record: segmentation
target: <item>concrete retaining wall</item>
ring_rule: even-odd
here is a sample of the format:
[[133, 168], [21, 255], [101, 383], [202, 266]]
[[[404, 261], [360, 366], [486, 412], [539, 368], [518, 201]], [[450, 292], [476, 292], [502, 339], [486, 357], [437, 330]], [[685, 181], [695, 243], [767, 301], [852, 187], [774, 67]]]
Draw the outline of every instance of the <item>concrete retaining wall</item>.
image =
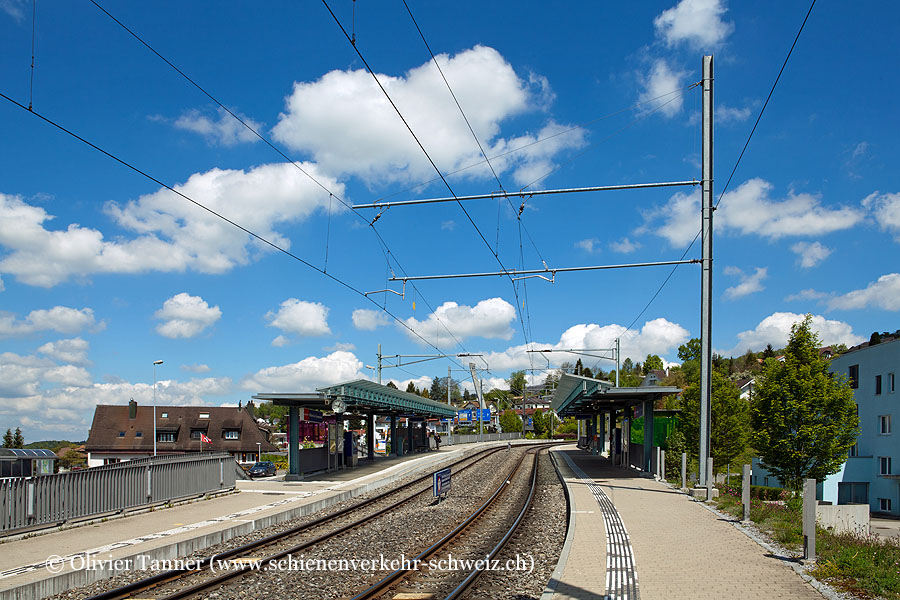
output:
[[868, 504], [849, 504], [845, 505], [818, 505], [816, 509], [816, 518], [819, 525], [836, 533], [854, 533], [860, 535], [868, 535], [870, 530], [870, 516]]

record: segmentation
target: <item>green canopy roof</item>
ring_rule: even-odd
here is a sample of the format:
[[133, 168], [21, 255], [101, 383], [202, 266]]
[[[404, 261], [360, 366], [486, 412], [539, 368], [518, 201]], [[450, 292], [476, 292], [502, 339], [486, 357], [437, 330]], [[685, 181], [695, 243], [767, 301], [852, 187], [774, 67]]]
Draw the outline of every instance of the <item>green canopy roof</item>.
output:
[[330, 401], [340, 397], [348, 408], [369, 412], [393, 413], [431, 417], [442, 417], [446, 418], [456, 416], [457, 409], [447, 404], [426, 398], [367, 380], [359, 379], [317, 389]]
[[667, 395], [680, 393], [681, 389], [671, 386], [616, 387], [612, 382], [569, 374], [562, 374], [551, 401], [551, 408], [561, 417], [579, 414], [595, 414], [599, 412], [625, 408], [639, 404], [644, 401], [651, 400]]

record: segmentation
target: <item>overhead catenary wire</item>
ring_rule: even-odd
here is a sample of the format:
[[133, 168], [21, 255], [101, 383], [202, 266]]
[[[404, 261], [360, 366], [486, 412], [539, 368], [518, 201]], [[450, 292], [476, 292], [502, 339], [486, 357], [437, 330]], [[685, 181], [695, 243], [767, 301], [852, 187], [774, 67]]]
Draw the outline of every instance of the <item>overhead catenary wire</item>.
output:
[[[385, 97], [431, 165], [451, 194], [455, 196], [455, 192], [426, 149], [383, 85], [378, 77], [365, 58], [357, 45], [351, 44], [356, 54], [368, 71]], [[500, 266], [505, 269], [499, 257], [493, 250], [484, 235], [462, 203], [457, 202], [478, 235]], [[519, 303], [518, 291], [515, 284], [510, 276], [510, 281], [516, 300], [516, 310], [526, 343], [528, 343], [528, 337]], [[350, 41], [350, 36], [326, 0], [322, 0], [324, 5], [347, 40]]]
[[[175, 194], [185, 200], [246, 234], [267, 246], [297, 261], [365, 299], [377, 306], [378, 304], [353, 285], [325, 271], [299, 256], [194, 199], [134, 165], [104, 149], [60, 124], [36, 111], [25, 106], [4, 93], [0, 91], [0, 97], [57, 129], [85, 144], [116, 162]], [[414, 336], [452, 361], [456, 362], [451, 355], [445, 353], [413, 329], [403, 320], [385, 308], [381, 309]]]
[[[289, 157], [256, 129], [235, 113], [173, 63], [160, 53], [134, 31], [108, 11], [95, 0], [90, 0], [91, 3], [151, 52], [176, 72], [254, 135], [296, 168], [332, 198], [337, 200], [349, 210], [350, 204], [326, 186], [294, 160]], [[360, 219], [370, 225], [378, 241], [380, 249], [385, 256], [386, 262], [390, 271], [390, 258], [392, 257], [398, 268], [403, 271], [402, 266], [374, 225], [374, 221], [370, 223], [362, 216], [358, 215]], [[465, 349], [461, 342], [449, 329], [436, 313], [434, 308], [420, 291], [420, 296], [425, 304], [435, 315], [436, 320], [444, 327], [450, 337], [460, 348]], [[329, 227], [326, 237], [325, 266], [327, 270], [328, 244], [328, 237], [330, 233], [330, 207], [329, 210]]]

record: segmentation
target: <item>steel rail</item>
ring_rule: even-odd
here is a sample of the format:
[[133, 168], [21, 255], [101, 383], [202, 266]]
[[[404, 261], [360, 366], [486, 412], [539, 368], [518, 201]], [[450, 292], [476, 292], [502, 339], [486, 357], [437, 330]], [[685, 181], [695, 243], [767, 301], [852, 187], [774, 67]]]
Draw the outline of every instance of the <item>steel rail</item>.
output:
[[[517, 530], [523, 520], [526, 513], [531, 506], [537, 483], [538, 464], [541, 450], [535, 453], [535, 459], [532, 466], [531, 483], [528, 495], [522, 508], [517, 517], [503, 537], [488, 554], [486, 558], [488, 566], [496, 555], [501, 551], [508, 541]], [[467, 576], [451, 593], [446, 596], [444, 600], [456, 600], [465, 594], [479, 576], [483, 573], [483, 569], [474, 569]]]
[[368, 208], [388, 208], [394, 206], [402, 206], [483, 199], [520, 197], [524, 199], [534, 196], [569, 193], [575, 193], [609, 191], [684, 186], [696, 186], [702, 182], [696, 180], [685, 181], [629, 184], [548, 190], [518, 191], [510, 192], [498, 191], [487, 194], [412, 200], [389, 202], [378, 202], [351, 206], [352, 210]]
[[[213, 560], [222, 560], [229, 559], [304, 532], [381, 500], [390, 495], [419, 484], [432, 477], [430, 473], [412, 481], [357, 503], [293, 528], [267, 536], [227, 551], [203, 558], [197, 563], [197, 569], [175, 569], [163, 572], [90, 597], [86, 600], [118, 600], [130, 597], [137, 592], [142, 592], [207, 569]], [[463, 470], [499, 451], [502, 448], [489, 448], [450, 464], [451, 468], [478, 456], [470, 465], [466, 465]], [[429, 490], [425, 489], [403, 499], [400, 503], [406, 502]], [[380, 511], [370, 515], [372, 519], [384, 511]], [[234, 571], [232, 576], [242, 573], [242, 571]]]
[[[486, 501], [450, 532], [409, 561], [412, 564], [417, 564], [427, 559], [457, 537], [485, 512], [511, 485], [511, 479], [521, 466], [530, 449], [514, 467], [513, 467], [503, 479], [502, 483]], [[351, 600], [368, 600], [381, 594], [385, 589], [411, 572], [409, 569], [397, 569], [382, 579], [351, 598]], [[539, 444], [534, 450], [538, 453], [545, 448], [554, 445], [554, 443]]]

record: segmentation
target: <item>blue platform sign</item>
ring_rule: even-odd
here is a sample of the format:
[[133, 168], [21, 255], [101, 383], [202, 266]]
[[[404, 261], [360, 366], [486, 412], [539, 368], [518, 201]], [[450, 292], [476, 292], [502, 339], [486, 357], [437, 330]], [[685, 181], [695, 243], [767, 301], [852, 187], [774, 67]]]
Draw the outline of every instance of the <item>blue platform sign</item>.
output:
[[489, 422], [491, 418], [490, 409], [481, 409], [481, 421]]
[[448, 493], [451, 488], [451, 468], [449, 467], [433, 473], [433, 497], [440, 497]]
[[478, 420], [479, 415], [480, 413], [480, 421], [489, 422], [491, 418], [490, 409], [467, 409], [465, 410], [458, 411], [458, 418], [460, 423], [469, 423]]
[[459, 410], [458, 413], [458, 419], [460, 423], [468, 422], [472, 421], [472, 410]]

